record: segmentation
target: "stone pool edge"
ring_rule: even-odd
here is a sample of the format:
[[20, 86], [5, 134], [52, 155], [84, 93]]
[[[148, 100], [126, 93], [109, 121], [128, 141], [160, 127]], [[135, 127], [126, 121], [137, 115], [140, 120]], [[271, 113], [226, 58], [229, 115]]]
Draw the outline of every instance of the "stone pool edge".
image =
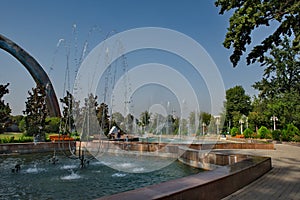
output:
[[270, 170], [272, 169], [271, 158], [267, 157], [247, 156], [248, 157], [236, 163], [228, 165], [216, 167], [214, 170], [173, 180], [129, 191], [99, 198], [98, 200], [115, 200], [120, 199], [124, 200], [157, 199], [162, 199], [166, 200], [171, 199], [187, 199], [191, 200], [196, 199], [219, 199], [223, 198], [247, 185], [260, 177]]

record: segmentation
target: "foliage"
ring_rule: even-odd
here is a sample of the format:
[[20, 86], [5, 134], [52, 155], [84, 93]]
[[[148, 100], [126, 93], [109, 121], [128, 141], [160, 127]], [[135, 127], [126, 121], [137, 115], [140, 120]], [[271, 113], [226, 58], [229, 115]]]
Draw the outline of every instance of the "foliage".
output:
[[[236, 124], [233, 125], [237, 126], [239, 124], [237, 123], [241, 116], [243, 115], [247, 116], [248, 114], [252, 109], [251, 105], [251, 101], [250, 96], [245, 94], [245, 91], [243, 87], [241, 86], [236, 86], [232, 88], [231, 88], [226, 91], [226, 101], [225, 105], [226, 111], [226, 119], [225, 123], [234, 121], [234, 115]], [[235, 117], [238, 117], [238, 120], [236, 120], [237, 118]]]
[[4, 132], [4, 131], [8, 124], [7, 122], [8, 122], [10, 116], [11, 110], [8, 103], [6, 105], [5, 103], [3, 99], [2, 99], [4, 95], [9, 93], [9, 91], [7, 87], [9, 86], [9, 83], [5, 84], [7, 85], [0, 85], [0, 133]]
[[127, 131], [125, 131], [128, 135], [128, 133], [132, 133], [134, 124], [134, 118], [135, 120], [134, 116], [129, 113], [124, 119], [125, 129]]
[[26, 119], [25, 118], [27, 117], [23, 117], [21, 121], [20, 121], [18, 125], [19, 129], [21, 132], [25, 132], [26, 130]]
[[281, 133], [282, 135], [281, 130], [277, 129], [275, 130], [274, 130], [271, 132], [273, 140], [277, 140], [277, 141], [281, 140]]
[[6, 135], [1, 135], [0, 139], [0, 143], [20, 143], [29, 142], [33, 142], [33, 138], [32, 137], [28, 137], [23, 134], [4, 134]]
[[292, 141], [296, 142], [300, 142], [300, 136], [299, 135], [295, 135], [292, 139]]
[[140, 124], [141, 126], [145, 126], [149, 125], [150, 121], [151, 113], [147, 112], [149, 111], [145, 111], [141, 113], [140, 116]]
[[61, 120], [59, 117], [47, 117], [46, 120], [45, 132], [48, 133], [57, 133], [59, 132], [59, 128]]
[[293, 49], [300, 49], [300, 31], [299, 27], [300, 21], [300, 1], [296, 0], [283, 1], [279, 0], [267, 1], [261, 1], [225, 0], [216, 0], [215, 5], [220, 8], [219, 14], [223, 14], [227, 11], [234, 11], [230, 19], [230, 23], [223, 45], [227, 48], [233, 47], [233, 54], [229, 57], [234, 67], [236, 66], [244, 52], [246, 51], [246, 46], [251, 44], [252, 40], [251, 39], [253, 31], [263, 26], [269, 26], [271, 22], [273, 26], [277, 25], [277, 29], [263, 40], [259, 45], [254, 46], [250, 53], [246, 56], [247, 64], [253, 63], [257, 61], [262, 63], [264, 60], [264, 55], [271, 49], [273, 44], [276, 48], [285, 36], [289, 37], [293, 36]]
[[25, 121], [24, 116], [22, 115], [17, 115], [15, 116], [10, 116], [12, 123], [12, 124], [16, 124], [18, 127], [19, 131], [24, 132], [25, 131], [24, 126], [25, 128], [25, 124], [24, 125], [22, 131], [20, 127], [20, 123], [23, 119], [24, 123], [25, 123]]
[[112, 115], [112, 124], [120, 126], [121, 123], [124, 122], [124, 116], [119, 112], [114, 112]]
[[280, 46], [276, 47], [274, 45], [271, 47], [271, 51], [269, 56], [265, 56], [263, 65], [267, 66], [264, 70], [264, 78], [260, 81], [255, 83], [253, 87], [260, 91], [260, 96], [268, 97], [272, 98], [277, 95], [283, 93], [288, 93], [292, 92], [300, 93], [300, 50], [294, 50], [291, 46], [290, 42], [288, 38], [284, 38], [282, 42], [279, 43]]
[[298, 135], [299, 137], [300, 135], [300, 133], [298, 128], [292, 124], [288, 124], [286, 129], [282, 131], [282, 140], [285, 141], [292, 141], [294, 137], [296, 140]]
[[78, 106], [78, 102], [74, 102], [74, 98], [72, 94], [68, 91], [65, 97], [61, 99], [60, 100], [61, 103], [63, 103], [63, 115], [61, 119], [61, 130], [58, 131], [60, 131], [64, 134], [69, 135], [74, 129], [75, 131], [75, 122], [73, 114], [74, 104]]
[[[262, 98], [261, 96], [254, 107], [255, 111], [256, 109], [258, 119], [256, 124], [259, 126], [264, 125], [268, 127], [272, 127], [274, 122], [270, 120], [273, 115], [277, 117], [276, 128], [283, 130], [287, 124], [293, 124], [299, 128], [300, 126], [300, 98], [299, 94], [294, 92], [289, 93], [282, 93], [275, 97], [271, 98]], [[252, 118], [249, 114], [248, 118], [251, 125], [253, 124]]]
[[249, 127], [256, 131], [257, 133], [258, 131], [258, 127], [261, 127], [262, 125], [269, 126], [270, 120], [269, 116], [270, 116], [271, 113], [266, 113], [266, 108], [268, 107], [268, 103], [266, 99], [258, 98], [255, 95], [252, 101], [252, 110], [253, 111], [249, 112], [248, 119]]
[[260, 139], [266, 139], [270, 138], [270, 132], [265, 126], [261, 126], [259, 130], [258, 131], [258, 135]]
[[237, 127], [233, 127], [230, 131], [230, 135], [233, 137], [239, 134], [240, 132], [238, 128]]
[[109, 114], [108, 105], [104, 103], [101, 103], [96, 109], [96, 113], [99, 124], [101, 129], [104, 131], [105, 135], [107, 135], [109, 131]]
[[209, 113], [205, 112], [201, 112], [200, 115], [200, 122], [201, 120], [203, 124], [204, 122], [206, 126], [209, 126], [212, 118], [212, 115]]
[[17, 140], [19, 141], [14, 141], [20, 143], [29, 142], [33, 142], [33, 138], [32, 137], [28, 137], [24, 135], [23, 135]]
[[253, 133], [253, 130], [249, 128], [246, 128], [243, 133], [244, 137], [247, 138], [251, 138]]
[[258, 128], [257, 127], [259, 126], [260, 122], [260, 117], [258, 112], [249, 112], [248, 119], [249, 125], [253, 130], [254, 128], [257, 132]]
[[238, 111], [234, 111], [230, 114], [232, 115], [232, 120], [231, 121], [233, 122], [233, 126], [237, 127], [241, 125], [240, 124], [239, 122], [242, 117], [242, 114]]
[[11, 137], [7, 137], [0, 139], [0, 143], [14, 143], [14, 138], [12, 135]]
[[45, 134], [46, 118], [48, 114], [48, 110], [46, 104], [46, 94], [45, 89], [42, 85], [37, 85], [36, 88], [32, 88], [32, 92], [28, 91], [29, 97], [27, 97], [26, 108], [23, 112], [26, 116], [25, 120], [26, 124], [25, 128], [26, 130], [26, 135], [30, 136], [34, 136], [39, 138], [42, 142], [45, 138]]
[[77, 130], [83, 131], [79, 134], [81, 135], [81, 139], [85, 140], [89, 140], [91, 135], [98, 134], [102, 131], [100, 128], [99, 124], [101, 121], [102, 116], [99, 114], [103, 113], [96, 109], [98, 109], [97, 96], [95, 96], [91, 93], [87, 95], [87, 96], [84, 100], [84, 105], [82, 108], [76, 107], [75, 112], [75, 116], [77, 117], [73, 119], [76, 121], [76, 126]]

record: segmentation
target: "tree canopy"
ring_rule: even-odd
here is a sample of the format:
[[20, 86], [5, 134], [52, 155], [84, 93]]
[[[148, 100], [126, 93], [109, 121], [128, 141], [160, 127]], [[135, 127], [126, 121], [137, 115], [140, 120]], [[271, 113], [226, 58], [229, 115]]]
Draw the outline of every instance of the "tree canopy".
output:
[[291, 47], [290, 41], [286, 36], [280, 43], [278, 47], [275, 47], [275, 45], [272, 45], [270, 55], [264, 57], [264, 63], [262, 64], [266, 66], [264, 72], [264, 76], [262, 80], [254, 84], [254, 88], [260, 90], [260, 96], [271, 97], [278, 96], [283, 93], [288, 93], [293, 92], [300, 93], [300, 50], [297, 51]]
[[224, 47], [229, 48], [233, 47], [233, 52], [230, 59], [234, 67], [237, 65], [241, 57], [246, 51], [246, 46], [251, 44], [253, 31], [258, 28], [264, 26], [270, 26], [270, 22], [278, 22], [273, 24], [277, 26], [275, 31], [264, 39], [261, 44], [255, 45], [246, 58], [248, 65], [255, 62], [263, 62], [265, 54], [274, 46], [278, 47], [283, 37], [287, 36], [292, 38], [292, 48], [296, 50], [300, 49], [300, 0], [288, 0], [284, 1], [280, 0], [255, 0], [251, 1], [243, 0], [216, 0], [215, 5], [220, 8], [219, 15], [229, 11], [234, 11], [230, 19], [230, 24], [223, 43]]
[[226, 111], [226, 122], [229, 122], [238, 121], [242, 115], [243, 115], [247, 116], [252, 109], [251, 104], [251, 100], [249, 96], [245, 94], [245, 91], [243, 87], [241, 86], [236, 86], [232, 88], [231, 88], [226, 91], [226, 101], [225, 105]]
[[75, 102], [74, 103], [74, 98], [72, 94], [68, 91], [67, 92], [66, 96], [60, 99], [60, 101], [63, 105], [63, 115], [61, 121], [61, 130], [63, 134], [69, 134], [73, 131], [71, 130], [75, 130], [75, 121], [73, 115], [73, 110], [74, 104], [79, 104]]
[[11, 110], [8, 103], [6, 105], [5, 103], [3, 99], [2, 99], [4, 95], [9, 93], [8, 87], [9, 85], [9, 83], [5, 84], [7, 85], [0, 85], [0, 133], [3, 132], [6, 125], [6, 123], [9, 118], [11, 111]]
[[108, 105], [104, 103], [101, 103], [96, 109], [96, 113], [99, 124], [101, 129], [104, 131], [105, 135], [107, 135], [109, 131], [110, 125], [109, 116], [109, 112]]
[[28, 135], [31, 136], [39, 137], [40, 140], [44, 140], [45, 134], [46, 118], [49, 112], [48, 111], [46, 103], [46, 94], [45, 89], [42, 85], [37, 85], [36, 88], [32, 88], [32, 92], [28, 91], [29, 96], [27, 97], [26, 108], [23, 112], [26, 116], [25, 120], [26, 124], [26, 128], [25, 126], [27, 136]]

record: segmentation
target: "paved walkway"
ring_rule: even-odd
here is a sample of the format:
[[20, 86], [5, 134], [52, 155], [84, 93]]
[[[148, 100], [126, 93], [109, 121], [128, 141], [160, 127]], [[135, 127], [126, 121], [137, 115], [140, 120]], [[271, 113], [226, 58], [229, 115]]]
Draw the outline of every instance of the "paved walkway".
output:
[[276, 150], [225, 150], [227, 151], [245, 154], [258, 155], [263, 156], [267, 156], [272, 158], [272, 163], [273, 169], [266, 174], [261, 177], [247, 186], [228, 196], [223, 200], [264, 200], [271, 199], [269, 200], [282, 199], [286, 200], [289, 199], [296, 200], [300, 200], [300, 146], [294, 146], [287, 144], [276, 144], [275, 146]]

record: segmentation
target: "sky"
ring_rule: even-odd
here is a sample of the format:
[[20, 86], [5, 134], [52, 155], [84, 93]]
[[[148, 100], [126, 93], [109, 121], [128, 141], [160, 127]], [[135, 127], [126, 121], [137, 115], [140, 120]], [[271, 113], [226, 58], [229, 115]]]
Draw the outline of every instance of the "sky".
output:
[[[103, 40], [114, 35], [131, 29], [147, 27], [158, 27], [173, 30], [184, 34], [199, 43], [209, 55], [219, 70], [226, 90], [237, 85], [242, 85], [249, 96], [257, 95], [257, 91], [252, 88], [253, 83], [262, 79], [263, 69], [257, 65], [247, 66], [243, 59], [234, 69], [229, 59], [232, 50], [225, 49], [222, 45], [229, 22], [230, 14], [218, 15], [219, 8], [214, 7], [214, 1], [208, 0], [203, 1], [195, 0], [180, 1], [174, 0], [142, 0], [89, 0], [85, 1], [73, 0], [47, 0], [43, 1], [35, 0], [18, 1], [14, 0], [1, 0], [0, 25], [0, 34], [12, 40], [26, 50], [41, 64], [51, 80], [58, 98], [62, 98], [66, 89], [72, 88], [81, 61], [81, 57], [85, 57], [82, 52], [87, 54]], [[9, 89], [10, 93], [3, 98], [10, 105], [13, 115], [21, 114], [25, 107], [25, 103], [29, 90], [35, 86], [34, 81], [24, 67], [14, 58], [4, 51], [0, 49], [0, 84], [10, 83]], [[143, 51], [134, 55], [128, 54], [126, 58], [130, 69], [135, 65], [154, 61], [147, 57], [149, 52]], [[151, 55], [156, 61], [173, 65], [180, 63], [185, 66], [182, 60], [176, 61], [176, 56], [171, 56], [164, 52], [158, 56], [156, 51], [151, 51]], [[258, 42], [264, 37], [268, 30], [254, 32], [254, 42]], [[134, 99], [142, 99], [141, 91], [147, 87], [150, 92], [151, 88], [145, 86], [135, 93]], [[186, 77], [193, 79], [193, 72], [186, 71]], [[65, 76], [66, 66], [69, 66], [69, 79]], [[160, 101], [151, 101], [152, 107], [161, 107], [156, 105]], [[198, 98], [201, 92], [196, 89]], [[194, 89], [198, 83], [192, 83]], [[151, 89], [155, 90], [156, 85]]]

